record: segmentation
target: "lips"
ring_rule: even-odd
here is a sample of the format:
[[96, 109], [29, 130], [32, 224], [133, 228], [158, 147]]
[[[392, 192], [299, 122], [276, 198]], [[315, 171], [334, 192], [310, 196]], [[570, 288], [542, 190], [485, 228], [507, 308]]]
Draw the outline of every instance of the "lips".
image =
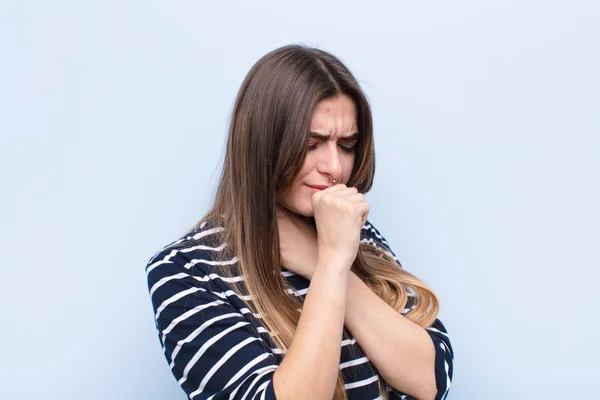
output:
[[308, 186], [310, 188], [318, 190], [323, 190], [328, 188], [330, 186], [326, 185], [307, 185], [309, 184], [305, 185]]

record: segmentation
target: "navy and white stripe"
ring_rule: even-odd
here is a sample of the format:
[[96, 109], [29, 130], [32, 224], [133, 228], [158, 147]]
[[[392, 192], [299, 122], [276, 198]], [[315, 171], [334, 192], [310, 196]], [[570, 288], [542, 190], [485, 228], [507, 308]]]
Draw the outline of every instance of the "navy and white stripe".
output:
[[[240, 276], [236, 256], [226, 261], [221, 255], [226, 243], [214, 246], [224, 228], [204, 223], [195, 230], [166, 246], [149, 260], [146, 269], [149, 291], [153, 306], [158, 336], [173, 375], [190, 399], [275, 399], [272, 378], [285, 353], [273, 343], [261, 322], [261, 316], [250, 311], [242, 299], [252, 304], [252, 298], [242, 290], [241, 297], [232, 289], [232, 284], [243, 283], [244, 277]], [[359, 345], [345, 328], [341, 346], [340, 368], [344, 377], [348, 399], [379, 399], [378, 375]], [[436, 400], [445, 399], [451, 382], [453, 370], [453, 353], [445, 327], [437, 320], [427, 331], [435, 344], [436, 352], [435, 368], [438, 393]], [[384, 237], [368, 221], [361, 231], [361, 241], [380, 247], [398, 261]], [[303, 301], [309, 286], [309, 281], [284, 269], [280, 272], [294, 290], [287, 291]], [[389, 399], [412, 399], [386, 385]], [[229, 268], [228, 277], [219, 272]], [[405, 308], [402, 313], [408, 312], [411, 308]]]

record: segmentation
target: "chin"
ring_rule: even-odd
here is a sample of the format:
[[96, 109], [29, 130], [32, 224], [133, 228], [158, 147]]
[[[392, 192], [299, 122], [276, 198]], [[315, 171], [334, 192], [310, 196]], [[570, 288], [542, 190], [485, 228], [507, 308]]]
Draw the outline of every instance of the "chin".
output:
[[313, 213], [312, 203], [308, 203], [310, 204], [306, 204], [295, 206], [297, 205], [292, 205], [292, 207], [286, 207], [288, 210], [296, 214], [306, 217], [314, 217], [314, 211]]
[[304, 212], [297, 213], [305, 217], [314, 217], [314, 213], [312, 207]]

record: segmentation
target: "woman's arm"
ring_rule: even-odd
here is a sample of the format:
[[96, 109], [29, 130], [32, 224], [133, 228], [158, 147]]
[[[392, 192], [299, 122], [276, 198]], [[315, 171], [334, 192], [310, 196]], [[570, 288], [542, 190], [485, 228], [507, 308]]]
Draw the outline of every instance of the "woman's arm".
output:
[[397, 390], [419, 399], [434, 399], [437, 392], [434, 367], [435, 357], [435, 349], [430, 337], [424, 329], [401, 315], [369, 289], [357, 276], [351, 273], [348, 285], [348, 296], [345, 315], [345, 324], [369, 359], [374, 365], [387, 383]]
[[147, 265], [146, 272], [158, 335], [165, 357], [173, 375], [191, 400], [207, 399], [211, 397], [237, 399], [259, 397], [270, 400], [275, 400], [272, 378], [277, 368], [277, 358], [250, 322], [252, 318], [241, 299], [231, 291], [224, 279], [206, 266], [212, 261], [210, 250], [188, 251], [199, 243], [191, 242], [188, 247], [184, 241], [177, 249], [167, 248], [157, 254]]
[[[398, 392], [410, 394], [419, 398], [443, 399], [450, 386], [453, 370], [453, 354], [448, 335], [442, 323], [437, 319], [432, 327], [424, 329], [404, 317], [384, 302], [376, 295], [354, 274], [350, 274], [347, 292], [348, 296], [345, 313], [345, 323], [367, 355], [387, 382]], [[307, 224], [297, 221], [293, 224], [288, 221], [281, 221], [279, 229], [283, 240], [284, 266], [312, 281], [312, 276], [317, 257], [317, 235]], [[362, 241], [378, 247], [387, 252], [397, 260], [384, 237], [368, 222], [361, 229]]]
[[[424, 329], [397, 313], [377, 296], [356, 276], [351, 276], [348, 291], [351, 295], [347, 302], [346, 325], [384, 378], [394, 389], [421, 398], [444, 399], [448, 392], [453, 374], [453, 350], [445, 327], [438, 318], [431, 327]], [[362, 230], [363, 242], [371, 243], [392, 256], [397, 261], [398, 267], [402, 267], [387, 241], [368, 220]], [[382, 319], [380, 323], [358, 323], [359, 321], [368, 320], [380, 312], [382, 317], [389, 314], [390, 320]], [[385, 349], [379, 348], [372, 343], [386, 343]], [[374, 338], [392, 336], [389, 341]], [[433, 383], [433, 396], [430, 392]], [[365, 304], [370, 304], [372, 308], [366, 307]], [[390, 357], [390, 350], [395, 355]], [[384, 325], [383, 321], [391, 323]]]
[[276, 356], [270, 351], [245, 314], [250, 312], [227, 284], [225, 280], [204, 264], [212, 262], [207, 250], [188, 252], [184, 249], [176, 250], [166, 249], [149, 262], [147, 268], [148, 284], [160, 341], [173, 374], [190, 399], [226, 398], [233, 399], [331, 399], [334, 392], [338, 372], [350, 265], [336, 257], [323, 256], [319, 259], [293, 340], [282, 362], [278, 365]]
[[[356, 188], [348, 188], [343, 185], [337, 185], [313, 194], [312, 202], [317, 230], [319, 234], [317, 259], [308, 292], [305, 299], [297, 328], [287, 354], [274, 376], [274, 387], [278, 399], [331, 399], [334, 393], [339, 369], [342, 336], [351, 264], [356, 256], [360, 241], [360, 230], [368, 215], [369, 207], [362, 194], [358, 193]], [[289, 261], [287, 251], [282, 251], [283, 262]], [[285, 224], [285, 212], [280, 223]]]
[[278, 399], [331, 399], [334, 393], [339, 367], [344, 316], [346, 304], [349, 270], [349, 266], [341, 264], [333, 258], [319, 260], [303, 305], [300, 319], [292, 342], [284, 359], [274, 375], [274, 387]]

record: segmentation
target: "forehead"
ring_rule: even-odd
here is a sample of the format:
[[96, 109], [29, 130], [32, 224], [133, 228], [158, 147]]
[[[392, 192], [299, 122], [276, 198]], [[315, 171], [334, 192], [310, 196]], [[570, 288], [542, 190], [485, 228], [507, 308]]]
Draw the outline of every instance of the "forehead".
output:
[[352, 98], [347, 95], [343, 94], [338, 96], [327, 98], [320, 101], [316, 106], [313, 112], [310, 129], [316, 132], [337, 135], [349, 135], [357, 131], [357, 113], [355, 104]]

